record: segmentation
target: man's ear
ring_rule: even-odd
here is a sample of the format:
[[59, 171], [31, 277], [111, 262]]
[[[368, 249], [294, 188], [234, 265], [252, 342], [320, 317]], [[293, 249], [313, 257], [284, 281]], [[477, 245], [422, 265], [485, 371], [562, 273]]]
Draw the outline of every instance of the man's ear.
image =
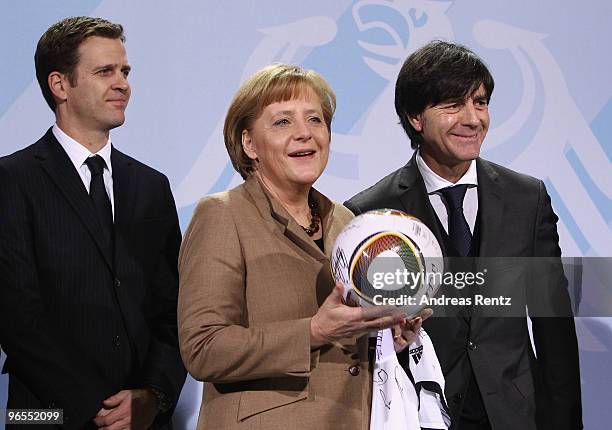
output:
[[422, 116], [421, 114], [417, 114], [413, 115], [407, 114], [407, 118], [409, 122], [416, 131], [420, 133], [423, 129], [423, 125]]
[[242, 146], [243, 150], [248, 157], [253, 160], [257, 160], [257, 154], [250, 133], [246, 129], [242, 131]]
[[52, 71], [48, 76], [48, 84], [51, 92], [55, 99], [58, 104], [67, 100], [67, 95], [66, 88], [68, 84], [68, 79], [65, 75], [57, 71]]

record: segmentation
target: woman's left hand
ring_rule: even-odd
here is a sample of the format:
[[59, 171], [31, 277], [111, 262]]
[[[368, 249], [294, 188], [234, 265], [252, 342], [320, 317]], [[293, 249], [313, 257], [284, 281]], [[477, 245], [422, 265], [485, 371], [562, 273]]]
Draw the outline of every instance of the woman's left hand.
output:
[[405, 349], [409, 345], [415, 341], [421, 328], [423, 322], [433, 314], [433, 309], [427, 308], [421, 311], [419, 315], [411, 319], [406, 319], [401, 323], [396, 325], [391, 328], [393, 337], [395, 351], [398, 353]]

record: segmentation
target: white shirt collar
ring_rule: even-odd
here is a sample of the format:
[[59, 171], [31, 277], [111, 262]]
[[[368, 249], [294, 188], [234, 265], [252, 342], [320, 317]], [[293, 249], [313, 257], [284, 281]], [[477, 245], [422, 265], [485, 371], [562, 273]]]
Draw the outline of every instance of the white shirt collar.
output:
[[111, 142], [109, 137], [109, 139], [102, 149], [101, 149], [95, 154], [91, 153], [88, 149], [69, 136], [62, 130], [61, 130], [57, 124], [54, 124], [52, 131], [54, 135], [66, 153], [77, 170], [78, 171], [82, 166], [86, 160], [88, 158], [94, 155], [100, 155], [104, 160], [109, 171], [112, 176], [111, 151]]
[[449, 187], [454, 185], [465, 184], [476, 186], [478, 185], [476, 165], [476, 161], [472, 160], [466, 173], [461, 177], [457, 183], [453, 183], [441, 177], [437, 174], [426, 164], [419, 151], [417, 151], [416, 159], [417, 165], [425, 184], [428, 195], [436, 192], [443, 188]]

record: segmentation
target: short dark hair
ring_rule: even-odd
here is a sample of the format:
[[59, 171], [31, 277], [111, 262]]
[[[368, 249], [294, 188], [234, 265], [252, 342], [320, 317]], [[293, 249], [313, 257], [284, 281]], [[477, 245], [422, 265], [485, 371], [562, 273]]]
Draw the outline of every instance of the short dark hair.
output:
[[45, 99], [50, 108], [55, 111], [56, 103], [48, 83], [48, 77], [50, 73], [57, 71], [67, 76], [72, 87], [76, 84], [75, 68], [79, 60], [78, 49], [82, 42], [91, 36], [97, 36], [112, 39], [119, 39], [125, 43], [123, 28], [120, 24], [115, 24], [101, 18], [81, 16], [67, 18], [52, 25], [42, 36], [37, 45], [35, 57], [36, 76]]
[[401, 124], [411, 141], [412, 148], [416, 149], [422, 142], [422, 136], [412, 126], [409, 121], [409, 117], [422, 113], [426, 108], [447, 100], [451, 100], [463, 98], [475, 92], [482, 84], [485, 89], [488, 103], [494, 88], [494, 80], [489, 70], [481, 58], [468, 48], [462, 45], [445, 41], [435, 40], [422, 47], [410, 55], [403, 64], [397, 79], [395, 91], [395, 107]]

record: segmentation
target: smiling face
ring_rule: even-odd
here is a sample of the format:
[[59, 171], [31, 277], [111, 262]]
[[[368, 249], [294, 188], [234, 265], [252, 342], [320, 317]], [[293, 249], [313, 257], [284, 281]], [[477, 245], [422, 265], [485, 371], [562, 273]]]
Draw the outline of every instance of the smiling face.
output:
[[482, 84], [476, 91], [463, 99], [446, 101], [426, 108], [422, 113], [409, 118], [410, 122], [416, 131], [420, 133], [423, 139], [420, 149], [422, 157], [431, 169], [442, 177], [455, 183], [468, 169], [471, 161], [479, 156], [481, 146], [489, 127], [490, 122], [488, 108], [488, 103], [485, 89]]
[[285, 190], [298, 193], [309, 189], [322, 173], [328, 161], [330, 138], [330, 133], [325, 123], [320, 101], [316, 94], [309, 88], [305, 88], [297, 97], [287, 101], [273, 103], [266, 106], [249, 130], [244, 130], [242, 136], [242, 146], [248, 157], [255, 161], [255, 169], [257, 173], [268, 186], [272, 186], [278, 190]]
[[60, 98], [56, 112], [60, 116], [63, 123], [67, 123], [69, 128], [75, 128], [82, 132], [106, 132], [121, 125], [125, 120], [125, 110], [129, 101], [131, 90], [127, 79], [130, 69], [125, 48], [120, 39], [114, 39], [94, 36], [85, 40], [79, 47], [79, 60], [75, 68], [72, 84], [66, 75], [61, 75], [61, 89]]

